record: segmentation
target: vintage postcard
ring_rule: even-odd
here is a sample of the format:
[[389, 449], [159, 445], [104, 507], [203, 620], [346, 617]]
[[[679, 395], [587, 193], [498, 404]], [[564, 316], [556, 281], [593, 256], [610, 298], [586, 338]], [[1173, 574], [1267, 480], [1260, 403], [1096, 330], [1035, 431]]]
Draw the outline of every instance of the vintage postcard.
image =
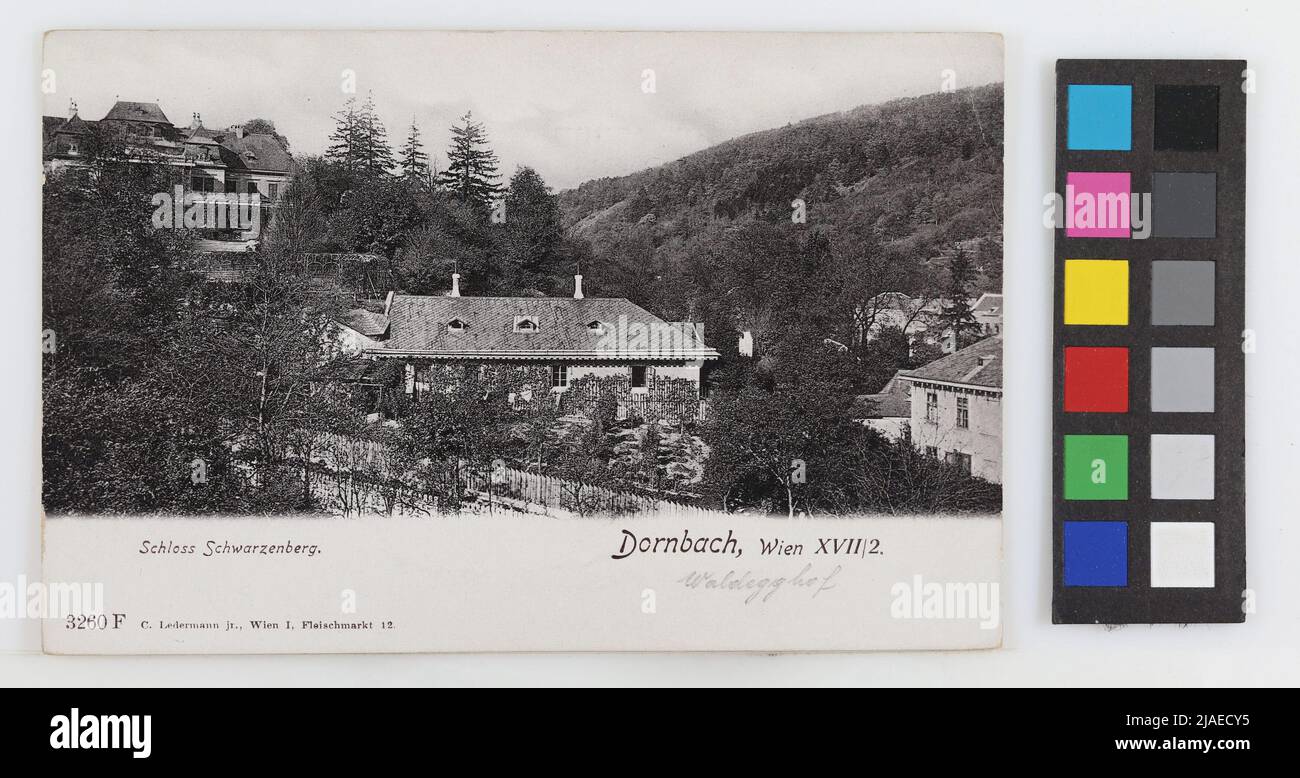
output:
[[993, 648], [1000, 645], [1003, 349], [1003, 50], [999, 35], [542, 32], [51, 31], [45, 38], [43, 72], [43, 531], [48, 653], [543, 651], [817, 651]]

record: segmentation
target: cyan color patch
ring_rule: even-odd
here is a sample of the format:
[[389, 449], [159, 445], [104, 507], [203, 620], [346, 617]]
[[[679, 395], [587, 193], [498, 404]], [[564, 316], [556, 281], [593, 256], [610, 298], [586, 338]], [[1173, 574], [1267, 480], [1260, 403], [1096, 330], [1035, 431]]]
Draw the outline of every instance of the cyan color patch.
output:
[[1128, 85], [1088, 85], [1068, 84], [1067, 145], [1068, 150], [1096, 150], [1131, 151], [1132, 133], [1132, 87]]
[[1127, 523], [1111, 521], [1064, 521], [1064, 586], [1100, 586], [1127, 587]]

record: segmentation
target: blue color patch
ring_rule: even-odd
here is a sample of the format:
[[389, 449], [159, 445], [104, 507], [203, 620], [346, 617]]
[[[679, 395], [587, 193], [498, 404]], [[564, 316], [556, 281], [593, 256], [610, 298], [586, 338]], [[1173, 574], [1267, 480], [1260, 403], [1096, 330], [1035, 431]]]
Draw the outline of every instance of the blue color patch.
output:
[[1131, 151], [1132, 133], [1132, 87], [1128, 85], [1084, 85], [1070, 84], [1067, 89], [1068, 95], [1068, 118], [1067, 146], [1068, 150], [1100, 150]]
[[1108, 521], [1065, 521], [1064, 526], [1064, 586], [1119, 587], [1127, 586], [1127, 523]]

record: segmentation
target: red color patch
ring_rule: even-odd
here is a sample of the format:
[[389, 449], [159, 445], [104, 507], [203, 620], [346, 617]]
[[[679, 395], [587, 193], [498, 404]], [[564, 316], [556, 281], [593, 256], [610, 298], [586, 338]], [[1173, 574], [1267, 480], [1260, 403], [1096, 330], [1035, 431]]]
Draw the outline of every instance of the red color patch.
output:
[[1064, 411], [1069, 412], [1107, 412], [1124, 413], [1128, 411], [1129, 399], [1129, 349], [1120, 347], [1066, 347], [1064, 357]]

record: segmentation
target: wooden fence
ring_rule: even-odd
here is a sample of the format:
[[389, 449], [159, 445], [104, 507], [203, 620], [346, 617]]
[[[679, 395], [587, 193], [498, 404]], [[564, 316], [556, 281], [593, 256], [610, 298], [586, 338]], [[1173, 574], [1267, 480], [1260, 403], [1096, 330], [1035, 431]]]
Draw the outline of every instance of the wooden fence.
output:
[[616, 515], [647, 515], [695, 518], [721, 517], [727, 514], [665, 499], [607, 488], [577, 481], [499, 466], [486, 473], [468, 473], [464, 479], [467, 490], [484, 496], [490, 504], [495, 500], [515, 505], [528, 512], [537, 512], [549, 515], [605, 516]]
[[729, 514], [670, 500], [524, 471], [498, 464], [489, 470], [477, 470], [462, 461], [457, 476], [459, 489], [451, 489], [450, 479], [431, 491], [412, 488], [410, 474], [395, 472], [385, 442], [329, 433], [317, 435], [310, 463], [303, 463], [314, 496], [328, 508], [348, 515], [371, 513], [406, 515], [426, 515], [438, 512], [443, 496], [458, 490], [470, 502], [461, 506], [473, 512], [531, 513], [552, 516], [608, 516], [649, 515], [682, 518], [726, 518]]

